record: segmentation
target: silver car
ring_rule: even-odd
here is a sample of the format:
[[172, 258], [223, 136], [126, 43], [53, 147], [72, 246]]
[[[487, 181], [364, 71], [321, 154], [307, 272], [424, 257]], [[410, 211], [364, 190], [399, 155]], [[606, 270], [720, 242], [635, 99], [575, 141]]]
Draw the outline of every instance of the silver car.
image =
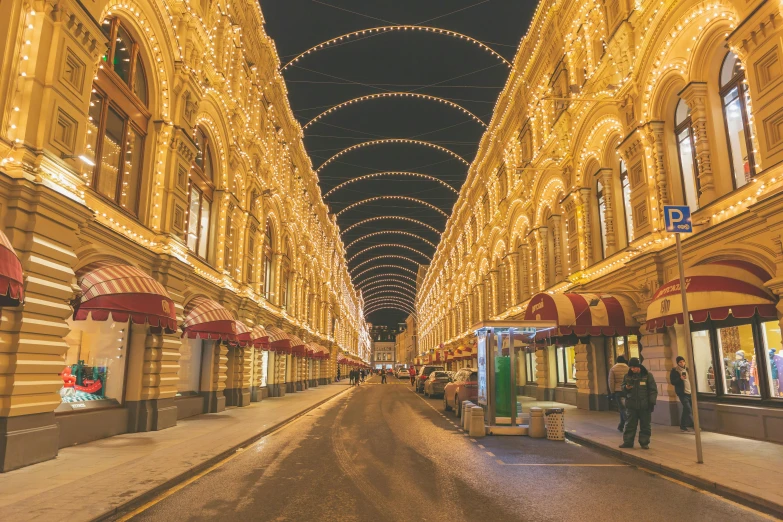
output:
[[424, 395], [429, 397], [442, 396], [446, 385], [451, 381], [451, 377], [449, 376], [449, 372], [437, 370], [439, 371], [433, 371], [426, 380], [424, 384]]

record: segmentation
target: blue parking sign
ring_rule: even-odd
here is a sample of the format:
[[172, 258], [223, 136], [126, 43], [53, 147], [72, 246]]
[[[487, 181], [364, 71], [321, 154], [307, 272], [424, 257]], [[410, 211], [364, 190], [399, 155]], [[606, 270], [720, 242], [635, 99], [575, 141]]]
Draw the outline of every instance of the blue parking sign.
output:
[[669, 232], [680, 233], [692, 233], [691, 211], [689, 206], [664, 206], [665, 229]]

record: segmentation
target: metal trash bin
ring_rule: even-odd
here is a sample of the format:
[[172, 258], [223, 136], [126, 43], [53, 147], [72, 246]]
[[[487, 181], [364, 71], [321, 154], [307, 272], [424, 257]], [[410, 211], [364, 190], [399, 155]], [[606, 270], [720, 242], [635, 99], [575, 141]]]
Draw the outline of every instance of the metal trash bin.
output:
[[564, 426], [564, 408], [550, 408], [545, 410], [546, 428], [548, 440], [553, 440], [564, 441], [565, 439], [564, 435], [565, 431]]
[[530, 407], [529, 436], [532, 438], [545, 438], [547, 434], [543, 409], [539, 407]]

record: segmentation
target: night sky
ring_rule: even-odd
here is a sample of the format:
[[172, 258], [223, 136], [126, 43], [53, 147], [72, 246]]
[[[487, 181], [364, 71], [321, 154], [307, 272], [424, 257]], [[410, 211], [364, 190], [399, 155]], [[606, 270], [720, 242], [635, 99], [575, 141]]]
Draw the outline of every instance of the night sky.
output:
[[[488, 124], [498, 96], [510, 69], [498, 58], [467, 40], [420, 31], [396, 31], [353, 37], [308, 55], [283, 71], [294, 113], [302, 125], [334, 105], [362, 96], [386, 92], [415, 92], [445, 99], [460, 105]], [[283, 64], [315, 45], [353, 31], [392, 25], [419, 25], [451, 30], [479, 40], [511, 62], [537, 3], [532, 0], [387, 0], [260, 0], [268, 33], [273, 37]], [[447, 148], [471, 163], [485, 128], [463, 111], [436, 101], [412, 98], [388, 97], [358, 102], [323, 117], [305, 130], [305, 145], [315, 168], [345, 148], [375, 139], [398, 138], [425, 141]], [[363, 147], [344, 154], [319, 171], [323, 195], [345, 180], [372, 173], [402, 171], [432, 175], [459, 190], [469, 167], [446, 152], [419, 145], [394, 143]], [[394, 297], [412, 304], [414, 291], [405, 285], [415, 286], [413, 274], [400, 268], [372, 268], [385, 263], [417, 271], [417, 263], [427, 264], [435, 249], [424, 240], [391, 232], [360, 240], [346, 251], [349, 259], [365, 248], [384, 243], [402, 244], [418, 250], [424, 255], [399, 247], [374, 248], [350, 261], [349, 266], [356, 285], [364, 290], [367, 302], [379, 297]], [[355, 202], [378, 196], [398, 195], [421, 199], [450, 214], [458, 195], [434, 180], [416, 177], [383, 175], [349, 184], [324, 198], [334, 214]], [[352, 208], [337, 216], [341, 230], [364, 219], [377, 216], [402, 216], [421, 221], [442, 232], [447, 219], [435, 210], [412, 201], [383, 199]], [[375, 231], [402, 231], [417, 235], [436, 245], [440, 235], [421, 225], [398, 219], [379, 219], [356, 227], [342, 235], [345, 245]], [[392, 326], [405, 320], [405, 305], [391, 305], [398, 309], [381, 309], [367, 315], [368, 322]], [[378, 257], [385, 255], [403, 256], [408, 259]], [[404, 288], [383, 288], [387, 283]]]

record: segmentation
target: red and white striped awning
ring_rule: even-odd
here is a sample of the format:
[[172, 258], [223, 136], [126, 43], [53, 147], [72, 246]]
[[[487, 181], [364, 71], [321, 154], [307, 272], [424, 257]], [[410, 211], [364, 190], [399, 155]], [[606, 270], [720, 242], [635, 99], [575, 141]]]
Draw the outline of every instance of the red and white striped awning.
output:
[[[197, 338], [208, 340], [220, 340], [232, 342], [237, 342], [237, 335], [241, 334], [249, 342], [249, 335], [245, 335], [247, 328], [242, 324], [239, 328], [240, 323], [234, 319], [230, 312], [214, 300], [200, 296], [195, 298], [187, 305], [185, 321], [182, 326], [183, 334], [192, 339]], [[239, 331], [243, 326], [245, 331]]]
[[254, 347], [258, 349], [268, 350], [270, 341], [268, 332], [266, 330], [263, 326], [258, 325], [253, 328], [250, 333], [251, 341]]
[[554, 321], [558, 326], [553, 329], [539, 330], [536, 335], [537, 340], [571, 336], [581, 337], [592, 336], [620, 336], [638, 333], [638, 326], [632, 316], [634, 305], [628, 298], [603, 294], [590, 294], [565, 293], [559, 294], [540, 293], [533, 296], [528, 304], [524, 318], [526, 320], [537, 320]]
[[0, 230], [0, 306], [17, 306], [24, 301], [23, 274], [21, 264], [7, 236]]
[[81, 290], [81, 296], [74, 308], [73, 320], [85, 320], [89, 317], [97, 321], [106, 321], [110, 315], [116, 322], [125, 322], [130, 318], [134, 323], [141, 324], [147, 323], [154, 327], [161, 327], [171, 332], [176, 331], [176, 318], [174, 304], [163, 286], [149, 275], [137, 268], [117, 260], [106, 260], [89, 264], [77, 272], [77, 280]]
[[292, 340], [290, 336], [280, 328], [271, 325], [266, 327], [266, 330], [269, 336], [270, 350], [275, 351], [290, 353], [292, 346]]
[[342, 354], [344, 353], [339, 353], [336, 358], [336, 362], [339, 364], [345, 364], [346, 362], [346, 357]]
[[297, 336], [293, 334], [289, 334], [289, 338], [291, 339], [291, 353], [296, 356], [304, 357], [306, 354], [306, 343]]
[[311, 342], [306, 345], [308, 355], [312, 358], [323, 359], [328, 357], [328, 351], [325, 347], [313, 342]]
[[[709, 320], [726, 320], [729, 315], [739, 319], [750, 318], [756, 314], [766, 318], [776, 318], [776, 298], [763, 284], [771, 278], [766, 271], [750, 263], [741, 261], [725, 260], [695, 266], [685, 270], [686, 293], [691, 321], [695, 323], [701, 323]], [[654, 295], [647, 311], [647, 329], [651, 331], [683, 322], [683, 312], [680, 294], [680, 281], [679, 276], [659, 288]]]

